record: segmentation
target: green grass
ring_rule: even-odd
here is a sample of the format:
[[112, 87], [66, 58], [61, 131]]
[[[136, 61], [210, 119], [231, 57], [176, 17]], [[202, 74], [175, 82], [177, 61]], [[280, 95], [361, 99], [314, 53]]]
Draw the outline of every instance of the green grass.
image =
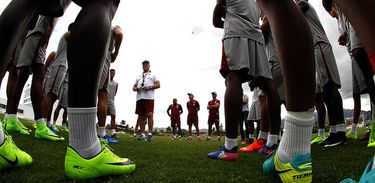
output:
[[[249, 154], [239, 153], [239, 161], [235, 162], [228, 162], [211, 160], [207, 158], [207, 153], [217, 149], [223, 143], [212, 140], [210, 142], [200, 141], [188, 141], [186, 139], [172, 141], [170, 137], [160, 136], [154, 137], [154, 142], [138, 142], [128, 134], [120, 134], [120, 144], [111, 146], [116, 154], [123, 157], [128, 157], [136, 162], [137, 168], [135, 172], [129, 175], [105, 177], [86, 181], [87, 182], [196, 182], [271, 182], [275, 181], [264, 176], [261, 170], [261, 166], [266, 157], [257, 153]], [[12, 135], [15, 142], [21, 149], [27, 152], [32, 156], [34, 161], [31, 166], [25, 168], [13, 169], [0, 172], [0, 182], [73, 182], [66, 177], [64, 173], [64, 160], [66, 149], [68, 142], [52, 142], [34, 139], [33, 134], [29, 136], [17, 134]], [[322, 147], [313, 146], [312, 150], [313, 160], [313, 182], [338, 182], [348, 177], [358, 180], [370, 158], [374, 155], [375, 149], [366, 148], [366, 142], [352, 142], [344, 146], [327, 149]], [[67, 139], [69, 134], [63, 133], [62, 135]], [[364, 134], [364, 128], [360, 133]]]

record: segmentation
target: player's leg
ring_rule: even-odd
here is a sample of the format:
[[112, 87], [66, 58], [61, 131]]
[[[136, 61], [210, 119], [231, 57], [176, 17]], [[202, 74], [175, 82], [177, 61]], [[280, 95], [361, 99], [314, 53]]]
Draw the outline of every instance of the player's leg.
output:
[[242, 96], [243, 92], [242, 87], [242, 83], [239, 72], [233, 71], [229, 71], [228, 75], [225, 77], [225, 81], [226, 89], [224, 97], [225, 126], [226, 130], [225, 144], [216, 151], [208, 154], [208, 157], [213, 159], [234, 160], [238, 160], [237, 146], [238, 124], [242, 117], [242, 100], [243, 102]]
[[208, 125], [208, 135], [206, 141], [209, 141], [211, 139], [212, 131], [212, 124], [209, 120]]
[[281, 104], [279, 95], [278, 94], [274, 84], [272, 80], [268, 79], [263, 79], [262, 83], [260, 87], [267, 97], [266, 112], [266, 114], [269, 118], [268, 122], [269, 124], [269, 133], [266, 144], [263, 148], [259, 150], [259, 152], [265, 154], [269, 154], [274, 151], [277, 147], [277, 142], [278, 144], [279, 137], [281, 118], [280, 114], [281, 110], [280, 104]]
[[[146, 117], [147, 115], [148, 125], [148, 130], [147, 139], [149, 142], [152, 141], [153, 133], [152, 135], [154, 123], [153, 114], [153, 104], [152, 105], [152, 111], [148, 112], [147, 111]], [[153, 103], [153, 101], [151, 102]]]
[[311, 144], [314, 144], [322, 142], [325, 140], [325, 122], [326, 110], [325, 105], [323, 100], [323, 96], [321, 93], [317, 93], [316, 95], [315, 104], [318, 116], [318, 134], [311, 142]]
[[[284, 182], [293, 180], [293, 176], [300, 175], [304, 175], [300, 181], [312, 182], [311, 151], [310, 142], [313, 123], [313, 113], [315, 88], [314, 86], [315, 80], [313, 46], [310, 28], [303, 15], [291, 0], [258, 0], [257, 2], [266, 15], [269, 20], [282, 66], [282, 72], [284, 76], [284, 80], [286, 93], [286, 104], [287, 113], [285, 119], [284, 132], [277, 152], [263, 164], [263, 171], [268, 175], [278, 175]], [[290, 164], [295, 162], [298, 158], [298, 165], [305, 165], [303, 170], [291, 169], [293, 170], [282, 173], [275, 173], [291, 168]]]
[[[70, 35], [70, 41], [67, 48], [67, 55], [69, 67], [69, 94], [68, 111], [70, 127], [69, 140], [69, 145], [65, 159], [65, 172], [68, 177], [75, 179], [86, 179], [109, 175], [116, 175], [133, 172], [135, 168], [135, 164], [130, 160], [126, 158], [121, 158], [114, 154], [108, 147], [106, 143], [100, 142], [96, 132], [96, 102], [98, 87], [99, 76], [107, 50], [110, 31], [111, 21], [117, 9], [119, 1], [113, 0], [104, 1], [100, 0], [82, 1], [77, 0], [73, 2], [83, 5], [81, 10], [76, 19]], [[74, 167], [83, 167], [78, 169]]]
[[201, 140], [200, 135], [198, 123], [198, 119], [197, 121], [193, 123], [196, 130], [197, 141], [198, 139], [200, 141]]
[[218, 142], [219, 140], [220, 142], [221, 136], [221, 132], [219, 124], [219, 118], [215, 123], [216, 133]]

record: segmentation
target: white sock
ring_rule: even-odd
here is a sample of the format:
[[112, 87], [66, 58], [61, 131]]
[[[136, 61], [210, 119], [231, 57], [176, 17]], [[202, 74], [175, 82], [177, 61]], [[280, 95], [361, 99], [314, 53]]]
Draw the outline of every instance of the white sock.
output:
[[12, 117], [17, 119], [17, 115], [15, 114], [8, 114], [7, 117], [8, 118]]
[[35, 121], [37, 126], [37, 129], [44, 129], [45, 127], [44, 126], [46, 125], [45, 118], [41, 118]]
[[337, 133], [336, 126], [330, 126], [329, 133]]
[[277, 144], [279, 137], [278, 139], [278, 135], [269, 134], [268, 137], [267, 141], [266, 146], [271, 147], [276, 144]]
[[249, 139], [254, 139], [254, 134], [249, 134]]
[[[148, 135], [152, 135], [151, 131], [150, 133], [149, 131]], [[199, 137], [199, 136], [198, 135], [198, 137]]]
[[323, 128], [319, 128], [318, 131], [318, 135], [322, 138], [326, 137], [325, 136], [325, 129]]
[[50, 121], [47, 120], [46, 123], [48, 127], [51, 127], [51, 125]]
[[258, 139], [268, 140], [266, 139], [268, 139], [268, 133], [267, 132], [259, 131]]
[[68, 108], [68, 114], [70, 130], [69, 135], [69, 146], [76, 150], [82, 157], [87, 158], [91, 158], [97, 155], [101, 150], [101, 145], [97, 136], [96, 129], [96, 121], [97, 107], [90, 107], [88, 108]]
[[[4, 140], [4, 132], [2, 128], [2, 124], [0, 124], [0, 145], [3, 144]], [[0, 123], [1, 123], [1, 122], [0, 121]]]
[[349, 131], [353, 134], [357, 134], [357, 124], [352, 123], [354, 124], [351, 125], [351, 130]]
[[145, 133], [141, 133], [141, 136], [145, 137]]
[[6, 113], [4, 113], [4, 116], [3, 121], [4, 121], [8, 118], [8, 114]]
[[53, 125], [55, 126], [56, 125], [56, 121], [53, 120]]
[[98, 136], [103, 137], [107, 134], [106, 133], [105, 127], [98, 127]]
[[310, 140], [311, 140], [313, 124], [314, 124], [313, 109], [305, 112], [291, 112], [287, 111], [286, 118], [285, 116], [284, 130], [283, 136], [279, 145], [278, 152], [279, 159], [284, 162], [290, 162], [294, 156], [300, 154], [306, 154], [311, 153], [311, 149]]
[[339, 132], [345, 132], [345, 124], [337, 124], [336, 127], [336, 131]]
[[111, 129], [111, 133], [113, 136], [116, 132], [116, 130], [115, 129]]
[[237, 146], [237, 139], [232, 139], [225, 137], [225, 147], [227, 150], [231, 150], [232, 148]]

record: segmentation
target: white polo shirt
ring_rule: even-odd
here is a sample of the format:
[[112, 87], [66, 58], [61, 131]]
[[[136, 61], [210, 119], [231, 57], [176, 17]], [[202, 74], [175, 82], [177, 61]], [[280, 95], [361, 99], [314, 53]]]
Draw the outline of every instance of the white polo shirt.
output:
[[143, 87], [147, 86], [151, 86], [154, 85], [155, 82], [159, 82], [159, 79], [150, 71], [148, 71], [148, 72], [140, 74], [136, 79], [134, 85], [141, 89], [137, 92], [136, 99], [137, 101], [142, 99], [153, 100], [154, 100], [154, 89], [146, 91], [142, 89], [142, 84], [143, 82]]

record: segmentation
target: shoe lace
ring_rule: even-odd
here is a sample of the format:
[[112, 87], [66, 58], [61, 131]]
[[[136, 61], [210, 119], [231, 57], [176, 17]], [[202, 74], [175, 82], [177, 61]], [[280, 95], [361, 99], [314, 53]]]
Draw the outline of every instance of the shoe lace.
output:
[[110, 150], [112, 153], [113, 151], [113, 150], [110, 146], [108, 142], [108, 141], [101, 137], [100, 139], [99, 137], [100, 141], [100, 142], [102, 146], [102, 148], [106, 148]]

